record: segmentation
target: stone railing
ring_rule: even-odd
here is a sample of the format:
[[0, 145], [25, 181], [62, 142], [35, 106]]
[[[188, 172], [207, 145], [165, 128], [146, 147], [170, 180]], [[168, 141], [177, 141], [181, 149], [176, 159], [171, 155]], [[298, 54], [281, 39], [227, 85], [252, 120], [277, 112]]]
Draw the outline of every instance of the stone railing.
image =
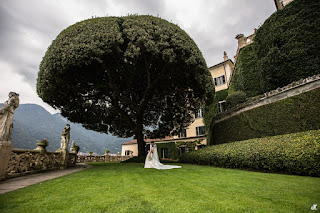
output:
[[102, 155], [78, 155], [77, 158], [77, 163], [95, 162], [119, 162], [124, 161], [132, 157], [133, 156], [123, 156], [117, 155], [119, 156]]
[[320, 74], [318, 74], [292, 83], [284, 87], [273, 90], [263, 94], [263, 95], [253, 98], [226, 111], [218, 114], [213, 120], [214, 124], [222, 121], [241, 113], [255, 108], [281, 100], [290, 97], [315, 89], [320, 88]]
[[[13, 149], [8, 165], [6, 173], [4, 178], [8, 178], [36, 172], [48, 170], [52, 170], [65, 168], [64, 157], [65, 153], [59, 152], [49, 152], [41, 150], [14, 149]], [[71, 167], [75, 166], [76, 162], [77, 155], [73, 153], [67, 153], [67, 157], [68, 159], [66, 163], [67, 167]]]

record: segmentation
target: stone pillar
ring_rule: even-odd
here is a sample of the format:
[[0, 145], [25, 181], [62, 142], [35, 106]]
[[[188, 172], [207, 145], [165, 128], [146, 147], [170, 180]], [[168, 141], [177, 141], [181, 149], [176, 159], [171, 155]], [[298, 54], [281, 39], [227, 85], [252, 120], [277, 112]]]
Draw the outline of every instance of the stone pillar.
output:
[[103, 154], [105, 155], [105, 162], [109, 162], [110, 161], [110, 157], [108, 153]]
[[236, 38], [238, 41], [238, 47], [239, 49], [245, 46], [246, 44], [246, 40], [247, 38], [242, 34], [238, 34], [236, 37]]
[[12, 146], [10, 141], [1, 141], [0, 144], [0, 180], [1, 180], [5, 179], [5, 175], [7, 170], [9, 161], [11, 157], [12, 153], [13, 146]]

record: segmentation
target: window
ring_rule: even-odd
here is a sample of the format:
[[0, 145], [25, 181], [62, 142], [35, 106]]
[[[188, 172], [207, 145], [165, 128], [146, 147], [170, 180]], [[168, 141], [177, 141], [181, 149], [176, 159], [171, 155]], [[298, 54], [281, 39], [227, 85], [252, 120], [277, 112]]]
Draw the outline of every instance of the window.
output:
[[168, 155], [168, 148], [161, 148], [161, 158], [169, 158]]
[[203, 118], [204, 113], [202, 112], [204, 111], [202, 106], [197, 112], [195, 115], [195, 118]]
[[225, 76], [224, 75], [214, 78], [214, 80], [215, 86], [219, 86], [220, 85], [225, 84]]
[[184, 153], [188, 152], [188, 148], [186, 147], [179, 147], [180, 155]]
[[207, 146], [203, 144], [199, 145], [197, 145], [197, 148], [198, 150]]
[[217, 106], [218, 108], [218, 113], [224, 112], [226, 109], [226, 101], [222, 101], [218, 102]]
[[205, 128], [205, 126], [198, 126], [200, 127], [196, 127], [196, 135], [198, 135], [196, 136], [203, 135], [206, 133]]
[[130, 150], [125, 150], [125, 156], [129, 156], [130, 154]]
[[180, 133], [180, 137], [187, 137], [186, 130], [187, 129], [181, 129]]

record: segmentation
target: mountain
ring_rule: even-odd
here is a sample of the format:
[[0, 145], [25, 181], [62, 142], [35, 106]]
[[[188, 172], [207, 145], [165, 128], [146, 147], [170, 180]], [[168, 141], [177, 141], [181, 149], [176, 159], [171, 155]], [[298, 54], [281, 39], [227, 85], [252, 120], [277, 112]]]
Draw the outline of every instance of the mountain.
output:
[[[32, 149], [36, 148], [37, 139], [47, 138], [50, 143], [46, 150], [53, 151], [57, 150], [60, 146], [61, 134], [63, 129], [67, 123], [71, 126], [70, 137], [71, 135], [69, 146], [74, 139], [76, 144], [80, 146], [80, 151], [85, 153], [90, 151], [103, 154], [105, 149], [109, 149], [111, 153], [121, 152], [121, 144], [128, 141], [132, 140], [132, 138], [119, 138], [108, 134], [104, 134], [85, 129], [81, 124], [73, 123], [69, 121], [58, 113], [56, 114], [51, 114], [42, 107], [35, 104], [20, 104], [18, 108], [15, 111], [13, 119], [12, 144], [14, 148]], [[1, 108], [3, 104], [0, 104]]]

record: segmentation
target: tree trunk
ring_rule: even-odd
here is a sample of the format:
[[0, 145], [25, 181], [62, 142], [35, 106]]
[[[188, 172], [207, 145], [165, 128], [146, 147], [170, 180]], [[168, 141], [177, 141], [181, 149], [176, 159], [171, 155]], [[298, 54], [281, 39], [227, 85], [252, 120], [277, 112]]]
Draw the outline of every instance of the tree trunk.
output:
[[138, 148], [138, 154], [139, 158], [141, 156], [145, 156], [145, 143], [143, 135], [143, 129], [141, 128], [137, 128], [137, 131], [135, 132], [137, 140]]

